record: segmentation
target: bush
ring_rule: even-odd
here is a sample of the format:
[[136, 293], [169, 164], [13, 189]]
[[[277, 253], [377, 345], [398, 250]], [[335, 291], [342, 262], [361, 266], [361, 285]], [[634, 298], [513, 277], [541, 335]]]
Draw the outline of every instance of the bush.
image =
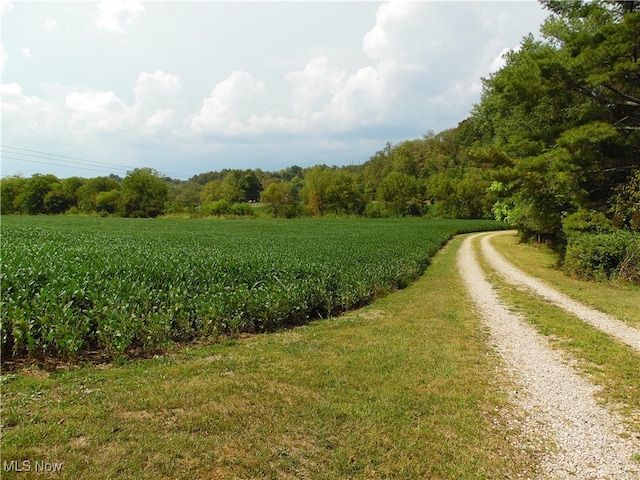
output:
[[568, 238], [585, 233], [611, 233], [616, 230], [613, 224], [602, 212], [592, 211], [581, 209], [576, 212], [569, 215], [563, 219], [562, 224], [563, 231]]
[[620, 279], [640, 284], [640, 234], [619, 230], [612, 233], [583, 233], [569, 237], [563, 268], [569, 274], [583, 279], [594, 280], [611, 280]]
[[386, 208], [383, 204], [376, 202], [368, 202], [365, 208], [365, 216], [369, 218], [388, 218], [392, 215]]
[[201, 211], [204, 216], [222, 216], [230, 213], [231, 205], [228, 201], [223, 199], [223, 200], [216, 201], [204, 204], [201, 208]]
[[231, 205], [230, 212], [231, 215], [246, 217], [250, 217], [255, 216], [255, 213], [252, 206], [248, 203], [235, 203]]

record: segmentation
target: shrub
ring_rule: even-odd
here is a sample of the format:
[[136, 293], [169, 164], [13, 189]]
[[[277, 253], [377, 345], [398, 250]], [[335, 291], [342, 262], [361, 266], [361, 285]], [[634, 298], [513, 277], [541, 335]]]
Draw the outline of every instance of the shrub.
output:
[[568, 274], [584, 279], [593, 280], [609, 280], [620, 279], [640, 284], [640, 234], [619, 230], [612, 233], [582, 233], [569, 237], [563, 267]]
[[256, 216], [252, 206], [248, 203], [233, 203], [230, 208], [230, 214], [236, 216], [249, 217]]
[[610, 233], [616, 230], [613, 224], [602, 212], [592, 211], [581, 209], [576, 212], [569, 215], [562, 220], [562, 228], [567, 238], [585, 233]]
[[222, 216], [230, 213], [231, 209], [231, 205], [228, 201], [223, 199], [223, 200], [216, 201], [204, 204], [201, 208], [201, 211], [204, 216]]
[[365, 210], [365, 216], [369, 218], [387, 218], [391, 216], [390, 212], [386, 208], [383, 204], [375, 202], [371, 202], [366, 205]]

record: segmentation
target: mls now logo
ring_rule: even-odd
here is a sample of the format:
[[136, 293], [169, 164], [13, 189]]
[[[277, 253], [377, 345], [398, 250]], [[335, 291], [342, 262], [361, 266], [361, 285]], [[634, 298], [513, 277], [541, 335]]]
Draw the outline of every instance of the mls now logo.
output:
[[8, 461], [3, 461], [3, 470], [7, 472], [40, 472], [53, 473], [62, 471], [63, 463], [41, 461], [39, 460], [34, 461], [28, 460], [19, 461], [17, 460]]

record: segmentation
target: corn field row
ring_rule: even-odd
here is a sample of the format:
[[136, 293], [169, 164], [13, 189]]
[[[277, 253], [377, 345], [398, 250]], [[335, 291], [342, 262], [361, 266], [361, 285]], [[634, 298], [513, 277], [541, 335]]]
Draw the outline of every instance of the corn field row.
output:
[[328, 219], [282, 220], [234, 220], [222, 221], [163, 219], [152, 220], [80, 217], [29, 217], [11, 216], [2, 218], [1, 327], [3, 356], [26, 355], [74, 356], [87, 351], [119, 353], [135, 348], [149, 350], [169, 343], [243, 332], [266, 332], [328, 316], [365, 303], [382, 294], [404, 286], [423, 272], [438, 249], [455, 233], [497, 228], [496, 222], [469, 221]]

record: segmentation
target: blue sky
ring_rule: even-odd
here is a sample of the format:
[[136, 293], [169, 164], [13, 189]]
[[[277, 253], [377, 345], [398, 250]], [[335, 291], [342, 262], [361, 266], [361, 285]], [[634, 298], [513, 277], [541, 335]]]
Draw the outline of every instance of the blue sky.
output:
[[535, 1], [363, 2], [140, 2], [133, 0], [111, 0], [104, 2], [0, 2], [2, 28], [0, 49], [2, 116], [2, 175], [52, 173], [60, 177], [92, 177], [147, 166], [179, 179], [222, 168], [259, 168], [270, 171], [292, 166], [361, 164], [389, 141], [394, 143], [454, 127], [467, 116], [481, 95], [481, 78], [500, 68], [502, 55], [530, 33], [536, 34], [548, 13]]

